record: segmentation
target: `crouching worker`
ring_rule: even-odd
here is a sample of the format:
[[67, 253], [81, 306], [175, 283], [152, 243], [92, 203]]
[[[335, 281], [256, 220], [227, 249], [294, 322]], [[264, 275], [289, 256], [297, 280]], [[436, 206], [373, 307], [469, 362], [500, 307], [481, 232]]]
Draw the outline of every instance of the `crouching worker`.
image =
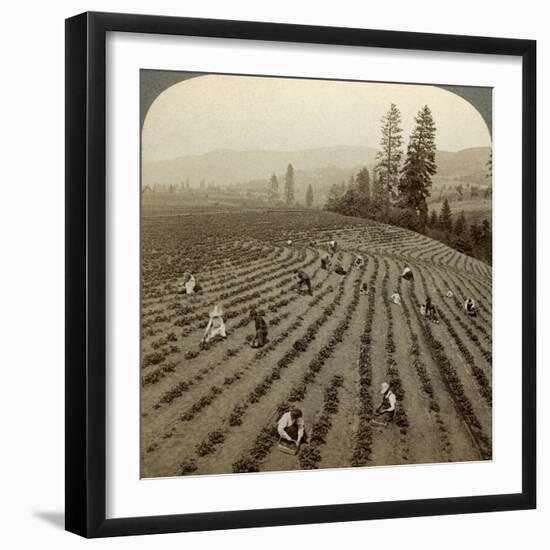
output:
[[329, 256], [327, 255], [325, 255], [325, 256], [321, 258], [321, 268], [328, 271], [330, 269], [331, 265], [331, 261]]
[[393, 421], [395, 414], [397, 400], [395, 395], [391, 390], [390, 386], [387, 382], [383, 382], [381, 385], [382, 402], [376, 410], [375, 415], [376, 419], [373, 419], [373, 423], [386, 426], [388, 423]]
[[365, 262], [363, 256], [361, 255], [356, 255], [354, 265], [359, 268], [363, 266]]
[[401, 298], [398, 292], [394, 292], [391, 296], [391, 300], [394, 304], [399, 305], [401, 305]]
[[403, 279], [411, 281], [409, 280], [412, 280], [414, 278], [412, 270], [408, 267], [405, 267], [401, 275]]
[[294, 273], [298, 280], [298, 287], [297, 289], [300, 294], [304, 285], [309, 295], [312, 295], [312, 290], [311, 281], [309, 275], [302, 270], [295, 270]]
[[206, 344], [210, 342], [217, 337], [226, 339], [226, 331], [224, 322], [223, 317], [223, 309], [218, 303], [209, 313], [209, 320], [201, 343]]
[[339, 275], [346, 275], [347, 272], [346, 271], [341, 262], [337, 262], [335, 267], [333, 271]]
[[477, 317], [477, 312], [475, 303], [473, 299], [472, 298], [468, 298], [464, 304], [464, 308], [467, 314], [471, 317]]
[[368, 295], [369, 291], [368, 286], [366, 282], [363, 282], [361, 285], [360, 289], [360, 293], [366, 295]]
[[261, 311], [257, 311], [255, 308], [250, 311], [250, 318], [254, 320], [255, 324], [255, 335], [252, 341], [251, 346], [253, 348], [260, 348], [264, 346], [267, 342], [267, 337], [268, 333], [267, 324], [265, 320]]
[[307, 443], [307, 436], [305, 430], [305, 425], [302, 411], [298, 408], [293, 408], [282, 415], [277, 424], [277, 429], [279, 437], [279, 448], [284, 452], [295, 454], [302, 443]]
[[425, 309], [425, 316], [426, 316], [428, 320], [433, 321], [437, 323], [438, 322], [437, 315], [437, 311], [431, 300], [431, 298], [427, 297], [426, 302], [424, 307]]
[[192, 273], [186, 272], [181, 279], [178, 284], [178, 294], [186, 294], [190, 295], [200, 291], [201, 289], [200, 285], [197, 283], [196, 279]]

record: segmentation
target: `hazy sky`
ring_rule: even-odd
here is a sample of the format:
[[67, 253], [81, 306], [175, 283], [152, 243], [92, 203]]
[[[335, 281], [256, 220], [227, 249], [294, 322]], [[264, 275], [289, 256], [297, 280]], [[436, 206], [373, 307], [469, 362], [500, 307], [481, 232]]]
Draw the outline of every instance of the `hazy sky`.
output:
[[417, 112], [425, 103], [431, 108], [437, 128], [436, 143], [439, 150], [454, 151], [466, 148], [491, 145], [489, 131], [479, 112], [469, 103], [453, 93], [431, 86], [425, 86], [238, 76], [208, 75], [181, 82], [167, 89], [153, 103], [145, 119], [142, 136], [143, 162], [204, 153], [217, 149], [250, 150], [296, 150], [338, 145], [354, 145], [378, 147], [380, 138], [380, 119], [393, 101], [401, 111], [405, 147]]

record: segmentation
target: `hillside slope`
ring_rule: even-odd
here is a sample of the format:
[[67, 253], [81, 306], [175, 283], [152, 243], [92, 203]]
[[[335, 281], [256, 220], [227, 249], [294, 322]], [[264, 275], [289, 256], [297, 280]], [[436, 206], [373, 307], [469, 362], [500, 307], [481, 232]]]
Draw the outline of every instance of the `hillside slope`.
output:
[[[398, 228], [317, 211], [265, 211], [147, 218], [142, 227], [143, 286], [142, 295], [142, 476], [148, 477], [417, 463], [483, 460], [492, 457], [492, 279], [490, 267], [426, 237]], [[277, 449], [276, 419], [288, 406], [298, 406], [303, 410], [311, 441], [294, 457]], [[399, 401], [395, 421], [384, 428], [369, 422], [380, 400], [380, 382], [390, 381]], [[210, 309], [216, 302], [223, 305], [228, 338], [205, 347], [199, 347]], [[248, 314], [251, 306], [263, 310], [269, 326], [269, 342], [262, 350], [249, 347], [254, 328]], [[336, 239], [340, 249], [337, 255], [348, 271], [344, 276], [320, 268], [328, 239]], [[177, 294], [177, 282], [183, 270], [191, 269], [203, 284], [204, 293], [187, 297]], [[300, 268], [311, 276], [312, 295], [297, 293], [293, 272]], [[439, 312], [440, 323], [428, 322], [420, 313], [420, 306], [429, 295]], [[478, 318], [465, 316], [462, 305], [467, 296], [478, 302]], [[414, 281], [406, 281], [399, 276], [406, 265], [414, 271]], [[396, 290], [402, 296], [402, 305], [393, 304], [389, 298]], [[358, 252], [366, 259], [362, 267], [352, 267]], [[368, 293], [360, 293], [360, 282], [367, 283]]]

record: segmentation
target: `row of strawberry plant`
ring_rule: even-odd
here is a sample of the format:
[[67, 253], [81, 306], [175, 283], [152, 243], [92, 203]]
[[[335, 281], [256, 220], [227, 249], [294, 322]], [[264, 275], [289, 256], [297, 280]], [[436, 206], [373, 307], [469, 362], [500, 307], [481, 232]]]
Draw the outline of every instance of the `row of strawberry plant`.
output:
[[[439, 309], [439, 314], [442, 321], [446, 327], [448, 332], [458, 348], [466, 363], [470, 368], [479, 388], [480, 393], [490, 406], [492, 403], [492, 389], [491, 384], [483, 370], [476, 365], [475, 359], [462, 340], [460, 336], [454, 328], [442, 309]], [[428, 295], [428, 289], [422, 272], [420, 272], [421, 280], [426, 295]]]
[[[252, 278], [251, 282], [227, 294], [228, 298], [232, 297], [233, 299], [222, 304], [225, 311], [226, 318], [231, 318], [231, 308], [260, 297], [263, 294], [277, 288], [281, 288], [287, 285], [293, 281], [293, 273], [295, 269], [306, 269], [315, 263], [319, 257], [316, 253], [311, 259], [305, 261], [306, 257], [305, 253], [302, 257], [284, 267], [284, 269], [280, 268], [260, 279]], [[193, 321], [203, 321], [199, 324], [199, 328], [204, 328], [206, 322], [204, 319], [204, 313], [200, 312], [191, 316], [186, 316], [178, 319], [173, 323], [177, 326], [184, 327], [190, 326]], [[220, 301], [218, 299], [214, 299], [206, 305], [211, 306]], [[256, 289], [251, 294], [242, 294], [250, 289]]]
[[385, 273], [382, 282], [382, 292], [383, 300], [387, 321], [386, 342], [385, 346], [386, 356], [386, 372], [390, 386], [398, 401], [399, 405], [396, 409], [394, 419], [395, 424], [400, 427], [400, 440], [403, 460], [408, 460], [408, 451], [407, 438], [409, 422], [406, 410], [406, 395], [400, 375], [398, 366], [394, 356], [396, 349], [394, 337], [394, 327], [392, 305], [388, 299], [389, 293], [388, 285], [390, 270], [388, 261], [384, 256]]
[[[478, 314], [477, 320], [476, 318], [468, 318], [469, 324], [476, 328], [491, 345], [492, 341], [492, 336], [490, 332], [491, 329], [487, 330], [484, 325], [490, 325], [490, 324], [485, 316], [484, 311], [486, 313], [487, 309], [479, 298], [475, 294], [469, 296], [475, 297]], [[453, 276], [449, 275], [447, 277], [447, 285], [453, 292], [452, 299], [455, 305], [455, 308], [459, 311], [463, 310], [463, 305], [467, 298], [461, 285], [463, 282], [459, 284]]]
[[[278, 336], [272, 340], [263, 348], [257, 351], [247, 366], [236, 372], [232, 377], [228, 378], [223, 382], [225, 386], [231, 385], [233, 382], [242, 378], [246, 370], [285, 340], [291, 332], [297, 330], [302, 323], [303, 317], [300, 316], [295, 322]], [[157, 409], [163, 404], [168, 404], [188, 390], [197, 381], [195, 376], [183, 382], [180, 382], [163, 394], [160, 399], [154, 407]], [[237, 348], [231, 348], [227, 350], [222, 362], [214, 363], [205, 370], [208, 373], [213, 370], [226, 360], [237, 355], [242, 349], [249, 346], [249, 341], [244, 341], [246, 342]], [[315, 305], [334, 289], [330, 285], [319, 293], [310, 301], [309, 306], [311, 307]], [[286, 298], [270, 308], [271, 313], [276, 313], [280, 308], [296, 299], [296, 296], [292, 299]], [[278, 325], [282, 319], [287, 318], [290, 312], [284, 312], [281, 315], [270, 320], [270, 325]], [[191, 419], [200, 409], [196, 410], [193, 405], [188, 412], [187, 418]], [[325, 280], [318, 283], [314, 288], [318, 290]], [[201, 370], [200, 380], [202, 380], [204, 372]]]
[[[399, 285], [399, 294], [403, 296], [402, 303], [403, 311], [411, 343], [410, 348], [410, 355], [414, 369], [420, 382], [422, 389], [428, 400], [430, 412], [435, 416], [435, 420], [438, 429], [441, 449], [450, 458], [452, 447], [447, 427], [440, 413], [440, 406], [437, 398], [435, 394], [432, 382], [425, 364], [421, 357], [420, 344], [419, 338], [413, 327], [410, 309], [404, 296], [403, 291], [403, 282], [400, 278]], [[415, 308], [417, 322], [422, 323], [418, 310]]]
[[[249, 252], [241, 254], [232, 261], [228, 260], [220, 263], [216, 268], [201, 272], [200, 277], [201, 284], [205, 290], [212, 291], [216, 289], [216, 286], [226, 284], [227, 274], [230, 273], [234, 276], [239, 277], [245, 276], [250, 273], [255, 269], [259, 270], [269, 266], [278, 261], [285, 261], [285, 253], [287, 259], [293, 252], [279, 248], [272, 248], [269, 252], [259, 250], [254, 254]], [[174, 296], [163, 295], [162, 298], [142, 299], [142, 307], [150, 307], [158, 303], [163, 303], [166, 299]], [[178, 280], [177, 278], [168, 282], [173, 294]]]
[[344, 380], [341, 375], [335, 375], [325, 390], [321, 414], [312, 427], [308, 445], [303, 448], [299, 454], [299, 462], [302, 469], [313, 469], [317, 468], [321, 458], [320, 448], [326, 443], [326, 438], [332, 426], [332, 418], [338, 411], [340, 398], [339, 394]]
[[[214, 385], [194, 403], [180, 416], [180, 420], [187, 422], [191, 420], [201, 411], [208, 406], [218, 397], [223, 393], [223, 387]], [[223, 386], [229, 386], [238, 381], [243, 379], [244, 372], [256, 361], [260, 358], [264, 356], [267, 350], [263, 348], [256, 353], [254, 358], [245, 369], [239, 371], [231, 377], [225, 379]], [[192, 381], [178, 383], [164, 398], [168, 403], [188, 390], [193, 385]], [[272, 381], [278, 379], [276, 372], [289, 365], [282, 365], [288, 358], [288, 351], [272, 371]], [[237, 405], [224, 423], [230, 426], [239, 424], [235, 419], [240, 410]], [[304, 317], [300, 316], [286, 332], [285, 338], [291, 333], [298, 329], [302, 322]], [[259, 396], [261, 384], [259, 384], [249, 396], [251, 402], [257, 402], [261, 396]], [[207, 445], [211, 445], [210, 433], [204, 441], [199, 445], [203, 451]], [[335, 301], [338, 305], [343, 295], [343, 290], [344, 282], [342, 282], [340, 292]], [[311, 301], [317, 303], [321, 300], [320, 294]], [[282, 339], [269, 344], [279, 344]], [[153, 408], [158, 408], [161, 403], [157, 403]], [[330, 312], [334, 309], [329, 304]], [[265, 378], [263, 383], [264, 385], [269, 376]], [[156, 451], [158, 444], [153, 446]], [[245, 403], [245, 407], [248, 408], [248, 403]], [[293, 351], [298, 351], [296, 346]], [[241, 415], [244, 414], [244, 407]], [[170, 431], [163, 437], [172, 432]]]
[[245, 285], [250, 285], [250, 283], [262, 281], [264, 276], [268, 276], [284, 268], [292, 265], [299, 259], [304, 257], [304, 253], [295, 257], [294, 251], [291, 251], [285, 255], [270, 260], [264, 264], [256, 264], [252, 266], [245, 264], [247, 267], [242, 270], [230, 272], [226, 272], [223, 279], [220, 283], [214, 286], [208, 286], [201, 283], [203, 287], [203, 296], [196, 295], [186, 296], [183, 300], [174, 287], [175, 296], [171, 297], [175, 301], [166, 309], [176, 309], [178, 313], [182, 313], [187, 314], [192, 313], [199, 308], [208, 307], [211, 303], [226, 299], [245, 291], [246, 289]]
[[[445, 296], [432, 274], [429, 270], [426, 270], [427, 275], [430, 279], [432, 286], [438, 294], [442, 303], [444, 303], [449, 312], [454, 318], [457, 323], [466, 334], [468, 338], [490, 365], [492, 364], [492, 352], [485, 348], [476, 333], [475, 334], [470, 325], [466, 324], [463, 318], [450, 308], [447, 305], [445, 301]], [[420, 275], [422, 283], [426, 289], [427, 287], [425, 280], [424, 270], [420, 269], [418, 271]], [[462, 309], [458, 303], [458, 309], [462, 314]], [[439, 312], [442, 316], [443, 314], [442, 308], [439, 308]], [[465, 345], [461, 344], [463, 349], [467, 349]]]
[[[341, 342], [359, 302], [360, 296], [360, 290], [359, 285], [355, 285], [352, 299], [346, 309], [344, 316], [325, 345], [320, 349], [307, 366], [306, 371], [301, 381], [296, 384], [290, 391], [286, 400], [279, 404], [276, 411], [277, 416], [288, 410], [290, 406], [304, 399], [309, 385], [313, 383], [316, 377], [323, 367], [332, 356], [336, 348]], [[261, 463], [269, 453], [279, 437], [274, 426], [271, 424], [262, 428], [252, 448], [247, 454], [232, 464], [233, 472], [237, 473], [258, 471]], [[361, 270], [362, 276], [367, 266], [363, 266]]]
[[379, 263], [378, 258], [374, 256], [374, 269], [368, 283], [368, 301], [364, 327], [360, 342], [358, 362], [359, 382], [359, 398], [360, 406], [358, 415], [359, 419], [358, 429], [355, 435], [355, 444], [351, 462], [351, 466], [364, 466], [370, 459], [372, 450], [373, 434], [371, 423], [374, 409], [370, 391], [372, 382], [372, 362], [371, 358], [372, 334], [372, 328], [375, 310], [375, 294], [374, 290], [379, 272]]
[[[472, 439], [482, 459], [491, 459], [491, 441], [484, 433], [480, 422], [475, 413], [470, 400], [467, 396], [462, 383], [456, 369], [452, 364], [447, 355], [441, 342], [434, 337], [430, 323], [420, 323], [424, 338], [430, 352], [435, 363], [438, 367], [447, 386], [449, 393], [452, 398], [459, 413], [462, 417], [472, 437]], [[415, 287], [416, 282], [410, 288], [410, 298], [418, 311], [420, 307], [420, 302], [417, 296]]]
[[[299, 296], [294, 296], [288, 297], [285, 290], [281, 290], [277, 296], [262, 300], [254, 304], [256, 308], [269, 304], [268, 310], [271, 314], [275, 314], [281, 309], [296, 300]], [[166, 369], [162, 366], [152, 372], [142, 377], [142, 385], [144, 386], [155, 383], [164, 378], [167, 372], [174, 372], [174, 368]], [[243, 349], [249, 346], [251, 336], [236, 348], [227, 348], [223, 359], [225, 360], [235, 356]], [[174, 392], [172, 387], [160, 399], [155, 408], [160, 408], [162, 403], [170, 403], [176, 396], [180, 396], [183, 392]], [[209, 344], [195, 351], [188, 351], [183, 358], [187, 361], [192, 360], [199, 356], [200, 352], [211, 348], [215, 343]], [[276, 327], [280, 322], [288, 317], [291, 312], [284, 312], [270, 319], [269, 324]], [[246, 314], [241, 321], [231, 328], [233, 330], [246, 326], [250, 323], [249, 308], [247, 307]], [[311, 302], [315, 304], [325, 296], [328, 292], [332, 291], [332, 286], [322, 292]], [[317, 283], [312, 289], [316, 291], [320, 289], [328, 277], [328, 273], [324, 279]], [[208, 373], [221, 363], [214, 363], [207, 369]], [[187, 389], [192, 385], [191, 380], [182, 385]], [[319, 268], [313, 273], [312, 279], [316, 276], [320, 269]], [[277, 301], [278, 296], [286, 296], [282, 299]], [[182, 387], [181, 382], [177, 385]]]
[[[237, 323], [238, 327], [246, 326], [249, 321], [249, 307], [248, 303], [253, 300], [262, 303], [267, 303], [277, 298], [275, 297], [262, 297], [263, 294], [285, 286], [292, 282], [292, 277], [288, 277], [279, 281], [275, 284], [263, 289], [263, 292], [257, 291], [253, 293], [236, 298], [231, 302], [232, 306], [241, 305], [241, 309], [235, 309], [228, 311], [224, 314], [224, 319], [227, 321], [240, 316], [244, 317]], [[145, 354], [142, 361], [142, 368], [161, 363], [170, 353], [175, 353], [181, 350], [175, 346], [171, 346], [168, 350], [159, 349], [151, 353]], [[196, 326], [185, 328], [182, 333], [184, 337], [189, 335], [193, 330], [205, 328], [207, 321], [202, 319]], [[198, 349], [194, 351], [190, 350], [186, 352], [185, 357], [187, 360], [193, 359], [199, 355], [202, 350]], [[315, 258], [309, 262], [313, 263]], [[285, 293], [282, 290], [280, 294]]]
[[[286, 264], [282, 266], [279, 264], [267, 271], [260, 277], [251, 277], [244, 283], [233, 289], [231, 292], [225, 293], [226, 298], [237, 297], [224, 304], [225, 309], [240, 303], [245, 299], [243, 293], [251, 289], [256, 289], [261, 286], [278, 279], [282, 276], [292, 273], [294, 269], [312, 264], [313, 260], [306, 261], [307, 253], [303, 253]], [[189, 315], [179, 316], [177, 311], [163, 319], [163, 323], [175, 320], [173, 325], [181, 327], [189, 325], [194, 321], [204, 318], [203, 311]], [[212, 306], [220, 301], [221, 296], [213, 296], [209, 295], [208, 300], [200, 305], [202, 309]], [[186, 306], [182, 301], [182, 309]], [[185, 311], [190, 310], [186, 307]], [[191, 313], [196, 310], [194, 308]]]
[[[271, 258], [273, 249], [266, 254], [264, 247], [247, 250], [237, 247], [229, 248], [226, 241], [222, 246], [218, 243], [200, 247], [203, 251], [202, 258], [213, 258], [209, 265], [201, 265], [197, 272], [187, 250], [184, 260], [184, 266], [179, 269], [169, 266], [163, 266], [158, 264], [154, 267], [148, 264], [146, 257], [143, 258], [142, 283], [142, 297], [148, 301], [156, 300], [165, 298], [167, 289], [173, 288], [175, 282], [183, 270], [204, 274], [204, 278], [200, 280], [206, 284], [215, 283], [229, 272], [239, 272], [244, 261], [247, 267], [252, 263], [264, 261]], [[223, 250], [224, 257], [222, 261], [216, 260], [218, 250]], [[275, 253], [277, 256], [281, 249], [275, 249]]]
[[308, 327], [304, 335], [293, 342], [292, 346], [277, 363], [272, 370], [250, 393], [244, 402], [234, 408], [230, 415], [229, 422], [230, 426], [236, 426], [241, 424], [243, 415], [250, 405], [258, 402], [260, 398], [264, 396], [275, 381], [280, 379], [281, 372], [289, 367], [299, 356], [307, 351], [312, 341], [315, 340], [319, 331], [326, 323], [334, 312], [340, 305], [344, 297], [345, 283], [345, 278], [340, 284], [338, 292], [333, 301], [329, 303], [320, 316], [312, 323]]

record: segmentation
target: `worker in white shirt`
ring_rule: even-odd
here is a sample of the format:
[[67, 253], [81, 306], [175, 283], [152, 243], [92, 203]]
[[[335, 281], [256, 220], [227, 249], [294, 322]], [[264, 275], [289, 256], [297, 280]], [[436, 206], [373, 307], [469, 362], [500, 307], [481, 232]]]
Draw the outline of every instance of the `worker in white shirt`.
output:
[[303, 414], [301, 410], [297, 408], [294, 408], [283, 414], [279, 420], [277, 426], [278, 433], [280, 437], [281, 441], [296, 445], [298, 448], [302, 442], [306, 442], [305, 429]]
[[394, 418], [397, 400], [395, 394], [391, 390], [390, 386], [387, 382], [383, 382], [381, 385], [382, 402], [376, 411], [375, 416], [380, 417], [378, 421], [385, 422], [391, 422]]
[[392, 294], [390, 299], [391, 299], [392, 302], [397, 305], [401, 305], [401, 298], [398, 292], [396, 292]]

